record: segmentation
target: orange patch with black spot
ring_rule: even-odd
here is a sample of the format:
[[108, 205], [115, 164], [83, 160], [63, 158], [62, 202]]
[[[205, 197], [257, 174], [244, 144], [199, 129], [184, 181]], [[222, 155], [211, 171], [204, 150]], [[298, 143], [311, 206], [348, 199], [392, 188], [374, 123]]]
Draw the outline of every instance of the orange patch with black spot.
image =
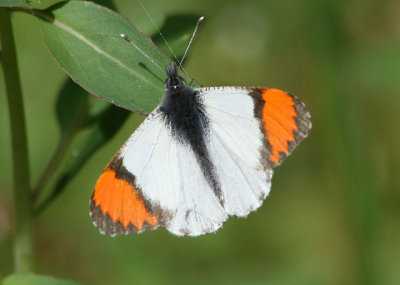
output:
[[298, 130], [298, 126], [294, 118], [298, 115], [295, 109], [295, 103], [292, 96], [285, 92], [277, 89], [266, 89], [262, 91], [261, 97], [265, 102], [262, 111], [263, 126], [265, 130], [267, 139], [271, 149], [271, 153], [269, 160], [275, 163], [279, 163], [281, 153], [288, 155], [290, 151], [288, 142], [295, 141], [294, 131]]
[[117, 178], [114, 170], [107, 168], [102, 174], [96, 184], [92, 199], [97, 207], [98, 205], [103, 215], [108, 215], [114, 223], [120, 222], [123, 227], [126, 228], [131, 224], [139, 231], [141, 231], [145, 223], [153, 227], [157, 225], [158, 221], [158, 215], [152, 215], [146, 208], [143, 199], [138, 194], [133, 186], [125, 180]]

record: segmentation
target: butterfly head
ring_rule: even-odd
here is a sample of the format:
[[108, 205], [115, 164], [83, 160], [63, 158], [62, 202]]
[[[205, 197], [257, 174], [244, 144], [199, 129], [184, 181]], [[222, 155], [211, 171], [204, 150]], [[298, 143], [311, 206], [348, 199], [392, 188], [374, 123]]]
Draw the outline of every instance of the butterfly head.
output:
[[177, 91], [186, 85], [183, 79], [183, 78], [178, 75], [178, 67], [174, 64], [170, 65], [169, 64], [166, 68], [167, 79], [165, 81], [165, 88], [171, 91]]

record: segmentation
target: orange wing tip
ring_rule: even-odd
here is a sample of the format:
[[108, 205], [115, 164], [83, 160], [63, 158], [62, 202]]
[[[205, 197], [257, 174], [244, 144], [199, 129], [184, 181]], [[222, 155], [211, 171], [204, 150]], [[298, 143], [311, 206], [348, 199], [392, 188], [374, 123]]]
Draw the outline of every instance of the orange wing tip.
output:
[[102, 174], [96, 184], [90, 205], [90, 213], [95, 226], [99, 229], [101, 233], [114, 236], [118, 234], [126, 234], [132, 232], [141, 232], [148, 229], [154, 228], [158, 226], [159, 216], [155, 215], [148, 211], [142, 198], [131, 183], [122, 178], [118, 178], [115, 169], [107, 168]]
[[262, 119], [264, 131], [266, 136], [269, 153], [268, 160], [271, 168], [272, 167], [279, 165], [308, 134], [312, 126], [311, 121], [311, 117], [303, 102], [294, 96], [286, 92], [276, 89], [260, 89], [261, 93], [261, 97], [264, 102], [262, 109]]
[[104, 235], [109, 235], [112, 237], [122, 234], [136, 233], [140, 233], [147, 230], [154, 229], [158, 228], [159, 225], [157, 224], [153, 226], [145, 222], [142, 226], [141, 231], [132, 224], [124, 227], [120, 221], [114, 222], [108, 214], [102, 212], [99, 206], [95, 206], [95, 202], [92, 200], [90, 203], [90, 216], [92, 219], [94, 226], [98, 228], [99, 232]]

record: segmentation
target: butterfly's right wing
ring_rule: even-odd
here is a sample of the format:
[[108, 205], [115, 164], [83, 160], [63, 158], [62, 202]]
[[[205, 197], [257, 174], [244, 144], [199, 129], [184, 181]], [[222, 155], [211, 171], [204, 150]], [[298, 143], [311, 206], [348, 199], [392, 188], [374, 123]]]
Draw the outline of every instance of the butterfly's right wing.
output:
[[197, 235], [215, 231], [220, 227], [227, 218], [225, 211], [204, 177], [191, 148], [183, 142], [179, 142], [171, 135], [170, 131], [164, 122], [162, 115], [157, 108], [145, 120], [122, 147], [109, 164], [99, 179], [95, 187], [91, 202], [91, 216], [95, 225], [103, 233], [113, 235], [132, 232], [139, 232], [159, 226], [163, 226], [176, 235]]
[[259, 207], [270, 190], [273, 171], [272, 168], [282, 162], [302, 139], [306, 137], [311, 127], [310, 115], [302, 102], [286, 92], [277, 89], [261, 88], [221, 87], [209, 87], [196, 89], [199, 94], [207, 115], [209, 131], [209, 147], [221, 186], [224, 198], [224, 207], [228, 215], [245, 216]]

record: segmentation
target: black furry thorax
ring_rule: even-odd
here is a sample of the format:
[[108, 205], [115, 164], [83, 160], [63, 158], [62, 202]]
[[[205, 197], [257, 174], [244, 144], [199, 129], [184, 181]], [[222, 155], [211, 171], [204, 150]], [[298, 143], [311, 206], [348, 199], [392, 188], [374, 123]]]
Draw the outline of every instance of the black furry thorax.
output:
[[199, 135], [204, 136], [203, 129], [206, 123], [206, 118], [203, 105], [200, 100], [199, 93], [185, 83], [182, 77], [178, 76], [178, 69], [176, 65], [169, 65], [166, 69], [167, 78], [165, 81], [165, 92], [159, 109], [163, 113], [165, 121], [169, 127], [173, 132], [173, 134], [178, 136], [180, 139], [184, 139], [188, 142]]

